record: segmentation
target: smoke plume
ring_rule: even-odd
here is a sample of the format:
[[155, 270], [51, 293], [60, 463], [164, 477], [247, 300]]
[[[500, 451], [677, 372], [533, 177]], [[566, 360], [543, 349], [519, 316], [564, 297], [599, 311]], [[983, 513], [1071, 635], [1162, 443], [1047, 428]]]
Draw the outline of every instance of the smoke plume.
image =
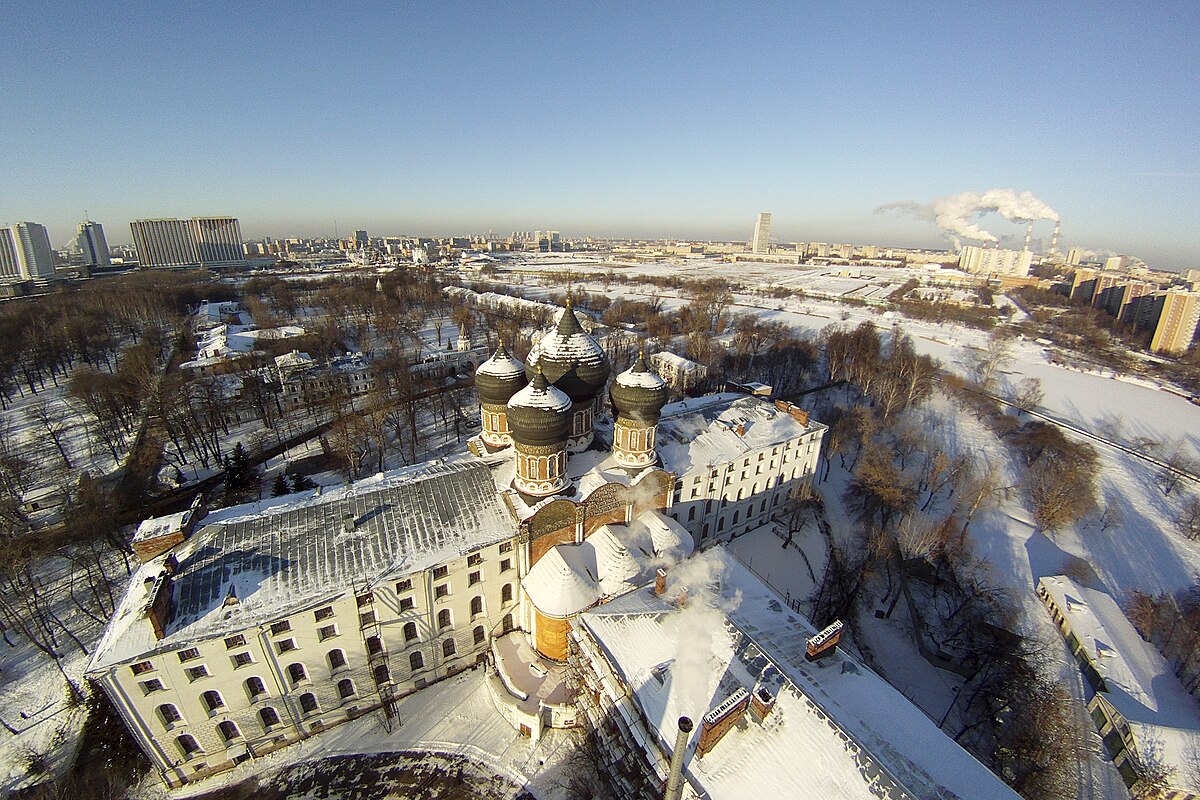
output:
[[911, 201], [902, 201], [885, 204], [875, 209], [875, 214], [896, 211], [933, 222], [948, 236], [956, 240], [965, 239], [990, 243], [999, 241], [998, 237], [979, 226], [975, 220], [986, 213], [996, 212], [1009, 221], [1022, 223], [1040, 220], [1059, 220], [1058, 214], [1031, 192], [1011, 189], [990, 189], [984, 192], [966, 191], [936, 199], [924, 205]]

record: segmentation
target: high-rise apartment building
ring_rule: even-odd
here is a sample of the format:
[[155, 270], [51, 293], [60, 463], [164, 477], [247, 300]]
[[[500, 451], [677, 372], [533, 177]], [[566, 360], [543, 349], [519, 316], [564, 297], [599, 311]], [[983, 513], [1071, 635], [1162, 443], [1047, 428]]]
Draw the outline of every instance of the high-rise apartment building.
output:
[[1028, 275], [1032, 259], [1032, 253], [1027, 250], [1018, 251], [1006, 249], [984, 248], [973, 246], [963, 246], [960, 253], [959, 268], [971, 273], [990, 274], [1007, 274], [1023, 276]]
[[1150, 346], [1151, 352], [1171, 354], [1181, 354], [1189, 348], [1195, 336], [1200, 320], [1200, 294], [1190, 292], [1168, 291], [1149, 296], [1156, 316], [1153, 335]]
[[86, 266], [101, 267], [110, 266], [111, 261], [110, 253], [101, 223], [90, 221], [85, 221], [79, 224], [76, 242], [82, 254], [83, 262]]
[[769, 252], [769, 239], [771, 220], [771, 212], [761, 212], [758, 216], [755, 225], [752, 243], [752, 252], [758, 254], [765, 254]]
[[1082, 264], [1085, 256], [1083, 249], [1078, 248], [1073, 248], [1068, 250], [1067, 259], [1067, 264], [1072, 266]]
[[363, 249], [369, 245], [369, 237], [366, 230], [355, 230], [353, 239], [356, 249]]
[[136, 220], [130, 223], [131, 231], [140, 262], [143, 267], [166, 268], [241, 266], [245, 264], [244, 250], [242, 246], [239, 221], [232, 217], [197, 217], [189, 220], [173, 219]]
[[0, 278], [33, 279], [54, 277], [54, 262], [48, 235], [43, 225], [31, 222], [20, 222], [0, 229]]
[[1172, 290], [1153, 292], [1134, 299], [1129, 305], [1125, 320], [1132, 323], [1139, 329], [1153, 331], [1150, 346], [1152, 352], [1168, 354], [1180, 354], [1187, 350], [1194, 338], [1200, 322], [1200, 293]]
[[241, 239], [239, 220], [232, 217], [198, 217], [190, 219], [189, 223], [201, 262], [205, 266], [236, 266], [245, 264], [245, 253]]

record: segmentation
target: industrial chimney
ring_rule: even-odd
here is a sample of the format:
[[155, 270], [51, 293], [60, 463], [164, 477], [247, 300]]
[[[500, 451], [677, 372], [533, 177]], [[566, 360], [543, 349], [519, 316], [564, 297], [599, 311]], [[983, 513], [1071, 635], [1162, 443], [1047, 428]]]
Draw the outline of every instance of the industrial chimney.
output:
[[1056, 219], [1049, 251], [1049, 255], [1056, 255], [1060, 230], [1060, 221]]
[[683, 767], [686, 748], [693, 726], [692, 720], [685, 715], [678, 718], [678, 730], [670, 763], [670, 768], [664, 792], [664, 800], [680, 800], [683, 786]]
[[1034, 224], [1033, 220], [1028, 221], [1027, 233], [1025, 239], [1023, 250], [1027, 252], [1030, 251]]

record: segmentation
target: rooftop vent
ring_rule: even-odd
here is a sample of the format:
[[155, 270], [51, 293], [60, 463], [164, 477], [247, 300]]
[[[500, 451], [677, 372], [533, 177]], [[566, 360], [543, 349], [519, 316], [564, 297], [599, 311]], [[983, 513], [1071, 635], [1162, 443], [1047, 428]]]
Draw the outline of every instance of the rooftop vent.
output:
[[342, 531], [348, 533], [353, 532], [356, 528], [356, 520], [353, 514], [346, 512], [348, 513], [343, 514], [342, 521]]

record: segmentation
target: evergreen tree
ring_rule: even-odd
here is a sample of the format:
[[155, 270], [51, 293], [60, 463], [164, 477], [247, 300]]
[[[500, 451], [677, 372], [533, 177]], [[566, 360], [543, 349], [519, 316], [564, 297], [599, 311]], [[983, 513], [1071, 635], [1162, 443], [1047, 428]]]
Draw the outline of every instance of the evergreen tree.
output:
[[281, 472], [277, 475], [272, 487], [272, 496], [277, 497], [285, 495], [291, 492], [291, 488], [284, 474]]
[[258, 471], [251, 463], [250, 455], [239, 441], [232, 453], [226, 456], [223, 460], [226, 499], [235, 502], [246, 499], [253, 488], [258, 477]]
[[316, 488], [317, 484], [308, 477], [298, 472], [295, 472], [290, 475], [293, 491], [297, 492]]

